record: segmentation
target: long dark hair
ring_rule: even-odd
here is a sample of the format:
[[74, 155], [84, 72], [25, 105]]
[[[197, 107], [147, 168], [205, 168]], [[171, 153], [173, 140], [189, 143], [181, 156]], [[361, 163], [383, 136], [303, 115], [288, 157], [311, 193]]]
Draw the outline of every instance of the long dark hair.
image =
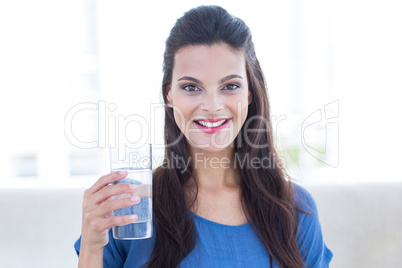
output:
[[[227, 44], [232, 48], [243, 52], [245, 56], [248, 86], [252, 96], [252, 101], [248, 108], [248, 115], [244, 124], [234, 142], [235, 161], [236, 167], [241, 177], [242, 197], [243, 210], [250, 224], [274, 261], [281, 267], [303, 267], [304, 263], [298, 248], [296, 236], [297, 230], [296, 206], [294, 200], [294, 190], [291, 183], [286, 179], [285, 172], [278, 159], [274, 146], [266, 85], [264, 76], [256, 56], [250, 30], [242, 20], [233, 16], [220, 6], [200, 6], [185, 13], [183, 17], [179, 18], [171, 31], [166, 43], [163, 69], [164, 73], [162, 89], [165, 106], [165, 154], [163, 164], [154, 170], [153, 181], [153, 200], [154, 220], [156, 224], [156, 241], [148, 263], [148, 267], [178, 267], [180, 263], [193, 249], [196, 242], [195, 227], [189, 209], [193, 204], [188, 205], [183, 188], [189, 180], [193, 179], [191, 166], [187, 168], [184, 162], [176, 159], [190, 159], [187, 142], [175, 122], [172, 108], [167, 105], [167, 90], [171, 84], [175, 53], [185, 45], [211, 45], [219, 43]], [[254, 168], [250, 161], [257, 159], [269, 159], [269, 164]], [[262, 131], [246, 131], [246, 128], [256, 130]]]

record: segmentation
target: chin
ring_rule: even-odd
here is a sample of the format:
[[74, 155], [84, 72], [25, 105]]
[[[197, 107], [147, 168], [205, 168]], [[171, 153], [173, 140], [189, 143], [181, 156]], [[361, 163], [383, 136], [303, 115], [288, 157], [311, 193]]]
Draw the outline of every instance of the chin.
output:
[[215, 152], [220, 152], [226, 149], [232, 145], [233, 144], [233, 140], [229, 140], [228, 137], [215, 137], [217, 138], [213, 140], [211, 139], [193, 139], [187, 140], [187, 141], [190, 146], [198, 151], [203, 151], [212, 153]]

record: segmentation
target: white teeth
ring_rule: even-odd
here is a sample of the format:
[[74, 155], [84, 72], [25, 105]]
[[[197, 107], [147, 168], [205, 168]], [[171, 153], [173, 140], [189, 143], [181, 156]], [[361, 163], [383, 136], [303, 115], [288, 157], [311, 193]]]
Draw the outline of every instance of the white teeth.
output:
[[222, 120], [212, 123], [213, 122], [199, 121], [195, 121], [198, 123], [203, 126], [211, 128], [213, 128], [221, 125], [228, 120], [225, 119], [223, 120]]

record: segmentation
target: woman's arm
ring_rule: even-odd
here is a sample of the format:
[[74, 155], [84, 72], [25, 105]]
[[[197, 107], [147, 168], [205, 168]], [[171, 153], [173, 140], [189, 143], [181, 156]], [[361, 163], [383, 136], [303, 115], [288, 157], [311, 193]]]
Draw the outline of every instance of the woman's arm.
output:
[[81, 246], [81, 249], [79, 257], [78, 267], [81, 268], [89, 267], [98, 268], [103, 268], [103, 248], [99, 249], [91, 249], [89, 248], [85, 249], [85, 248]]
[[296, 196], [298, 207], [309, 214], [298, 212], [298, 232], [297, 237], [300, 250], [302, 255], [306, 262], [307, 267], [322, 268], [327, 268], [333, 256], [333, 254], [324, 242], [322, 230], [318, 213], [317, 205], [312, 195], [307, 190], [300, 186], [295, 184], [296, 188]]
[[[120, 226], [130, 224], [138, 219], [138, 215], [118, 216], [112, 216], [112, 211], [118, 209], [138, 204], [141, 199], [137, 196], [131, 196], [131, 194], [138, 190], [138, 186], [123, 183], [119, 184], [112, 184], [113, 182], [121, 180], [127, 176], [127, 172], [114, 172], [100, 178], [92, 187], [85, 191], [83, 203], [83, 213], [82, 232], [78, 268], [84, 268], [88, 267], [95, 268], [99, 268], [103, 267], [103, 248], [109, 243], [109, 230], [114, 226]], [[117, 195], [130, 194], [129, 198], [117, 199], [113, 199], [110, 197]]]

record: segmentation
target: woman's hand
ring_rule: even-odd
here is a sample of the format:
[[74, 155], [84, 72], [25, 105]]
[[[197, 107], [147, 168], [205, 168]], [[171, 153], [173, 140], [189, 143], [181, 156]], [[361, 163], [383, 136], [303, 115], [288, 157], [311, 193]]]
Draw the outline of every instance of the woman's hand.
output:
[[[94, 185], [85, 191], [84, 195], [83, 204], [81, 249], [95, 252], [103, 249], [107, 244], [109, 240], [108, 232], [111, 227], [126, 225], [134, 222], [138, 219], [138, 215], [118, 216], [112, 216], [112, 211], [118, 209], [134, 205], [140, 202], [140, 196], [131, 196], [131, 194], [137, 191], [139, 187], [135, 185], [123, 183], [119, 184], [111, 184], [114, 182], [124, 179], [127, 175], [127, 171], [122, 171], [120, 172], [113, 172], [100, 178]], [[129, 193], [130, 197], [119, 199], [113, 199], [110, 197]]]

